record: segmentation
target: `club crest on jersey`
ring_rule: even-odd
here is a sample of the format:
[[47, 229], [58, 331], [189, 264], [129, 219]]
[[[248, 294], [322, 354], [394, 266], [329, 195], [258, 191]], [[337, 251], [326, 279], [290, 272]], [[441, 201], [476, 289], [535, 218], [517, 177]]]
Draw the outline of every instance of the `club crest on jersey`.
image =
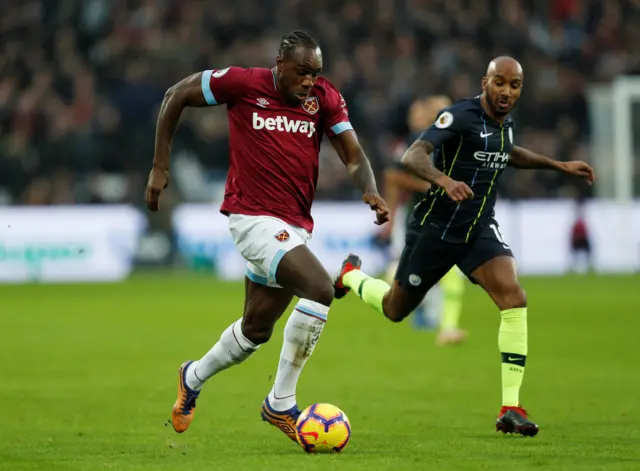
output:
[[318, 98], [314, 96], [312, 97], [307, 97], [303, 103], [302, 104], [303, 109], [308, 113], [312, 115], [316, 114], [319, 110], [319, 103], [317, 99]]
[[289, 240], [290, 236], [287, 230], [282, 230], [277, 233], [276, 233], [274, 237], [279, 241], [281, 242], [285, 242]]

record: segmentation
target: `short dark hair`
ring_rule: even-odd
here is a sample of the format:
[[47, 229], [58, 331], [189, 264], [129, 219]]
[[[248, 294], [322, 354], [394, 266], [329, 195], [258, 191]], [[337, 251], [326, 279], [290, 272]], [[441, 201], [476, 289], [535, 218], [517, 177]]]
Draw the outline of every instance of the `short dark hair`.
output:
[[317, 39], [310, 34], [300, 30], [296, 30], [286, 34], [282, 37], [279, 49], [279, 55], [283, 57], [294, 50], [299, 46], [301, 46], [313, 49], [319, 47], [319, 43]]

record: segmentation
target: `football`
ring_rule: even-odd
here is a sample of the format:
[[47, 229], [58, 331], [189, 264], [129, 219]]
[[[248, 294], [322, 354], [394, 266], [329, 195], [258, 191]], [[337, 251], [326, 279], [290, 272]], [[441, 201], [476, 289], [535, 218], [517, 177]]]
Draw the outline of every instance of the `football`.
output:
[[339, 453], [345, 449], [351, 437], [351, 426], [348, 418], [344, 412], [339, 408], [331, 404], [324, 403], [312, 404], [304, 410], [299, 417], [296, 424], [296, 433], [298, 442], [307, 453]]

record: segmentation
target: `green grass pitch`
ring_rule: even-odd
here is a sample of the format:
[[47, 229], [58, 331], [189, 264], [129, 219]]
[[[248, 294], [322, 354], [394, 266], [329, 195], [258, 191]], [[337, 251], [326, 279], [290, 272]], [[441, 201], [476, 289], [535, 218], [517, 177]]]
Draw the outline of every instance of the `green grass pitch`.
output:
[[538, 437], [527, 439], [495, 433], [494, 422], [500, 403], [500, 359], [497, 347], [498, 313], [481, 289], [468, 285], [462, 321], [471, 334], [468, 343], [459, 347], [435, 348], [433, 334], [413, 331], [409, 323], [391, 324], [351, 295], [333, 306], [325, 331], [301, 378], [298, 395], [301, 407], [312, 402], [332, 402], [345, 410], [353, 425], [352, 441], [342, 455], [307, 456], [280, 432], [260, 421], [259, 408], [271, 385], [279, 354], [283, 321], [279, 323], [275, 337], [244, 364], [222, 373], [207, 384], [198, 404], [196, 419], [187, 433], [178, 435], [165, 425], [175, 398], [177, 370], [183, 360], [198, 358], [217, 340], [221, 331], [241, 314], [243, 285], [224, 283], [202, 275], [143, 275], [115, 285], [0, 286], [0, 470], [252, 470], [383, 470], [626, 470], [640, 470], [640, 340], [640, 277], [607, 277], [523, 278], [529, 297], [529, 357], [521, 399], [541, 428]]

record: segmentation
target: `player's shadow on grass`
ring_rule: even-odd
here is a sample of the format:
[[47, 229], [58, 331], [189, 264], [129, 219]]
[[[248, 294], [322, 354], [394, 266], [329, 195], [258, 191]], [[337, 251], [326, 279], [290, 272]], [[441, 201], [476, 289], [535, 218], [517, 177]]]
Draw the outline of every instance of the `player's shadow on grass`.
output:
[[462, 438], [482, 440], [492, 440], [490, 441], [499, 440], [521, 440], [535, 442], [541, 442], [540, 438], [525, 437], [518, 435], [505, 435], [501, 433], [487, 433], [485, 434], [471, 434], [467, 435], [463, 434], [458, 435], [458, 437]]

